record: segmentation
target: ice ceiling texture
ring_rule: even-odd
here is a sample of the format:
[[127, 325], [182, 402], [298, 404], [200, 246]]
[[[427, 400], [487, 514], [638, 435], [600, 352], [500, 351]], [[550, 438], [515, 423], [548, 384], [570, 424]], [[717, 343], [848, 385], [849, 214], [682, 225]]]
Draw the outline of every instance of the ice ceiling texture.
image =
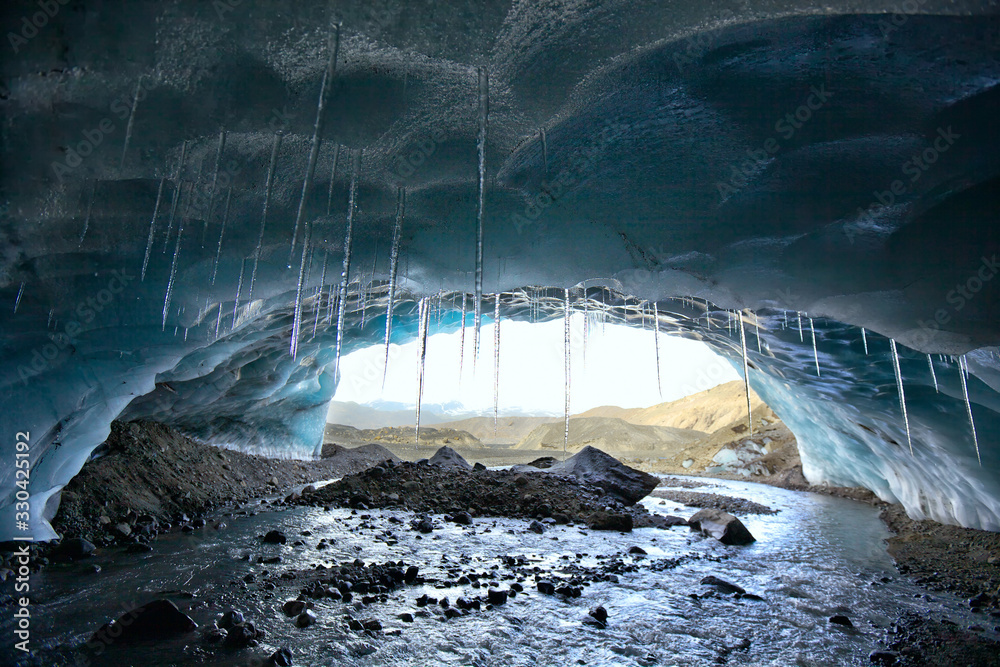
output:
[[[100, 1], [3, 2], [0, 277], [3, 456], [0, 539], [15, 535], [15, 432], [31, 431], [32, 532], [46, 539], [60, 489], [83, 466], [117, 417], [158, 419], [213, 442], [302, 457], [315, 453], [333, 390], [338, 319], [344, 351], [383, 340], [395, 221], [402, 217], [393, 341], [416, 336], [419, 297], [446, 293], [444, 318], [431, 320], [432, 330], [457, 326], [462, 293], [474, 312], [482, 142], [482, 310], [489, 315], [499, 291], [501, 317], [562, 318], [566, 286], [575, 310], [584, 303], [636, 324], [658, 302], [661, 330], [704, 340], [743, 368], [730, 310], [747, 325], [751, 383], [795, 431], [810, 481], [863, 485], [921, 517], [1000, 530], [1000, 367], [993, 347], [998, 341], [997, 223], [1000, 22], [994, 2], [769, 2], [765, 3], [554, 0], [550, 2]], [[888, 337], [897, 340], [910, 434], [907, 440]], [[343, 316], [338, 305], [346, 246], [352, 250]], [[963, 391], [963, 362], [981, 457], [977, 457]]]

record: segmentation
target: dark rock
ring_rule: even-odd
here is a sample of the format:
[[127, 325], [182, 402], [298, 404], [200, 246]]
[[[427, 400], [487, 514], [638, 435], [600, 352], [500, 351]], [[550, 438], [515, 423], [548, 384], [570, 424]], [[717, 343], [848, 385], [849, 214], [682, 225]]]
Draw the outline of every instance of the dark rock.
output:
[[225, 629], [220, 628], [214, 624], [207, 627], [203, 635], [204, 640], [209, 643], [218, 643], [224, 641], [228, 633]]
[[504, 604], [507, 602], [508, 594], [506, 591], [499, 590], [494, 588], [489, 588], [487, 595], [487, 600], [489, 604], [496, 606]]
[[687, 523], [694, 530], [698, 530], [707, 535], [715, 538], [724, 544], [731, 545], [747, 545], [757, 541], [737, 517], [722, 511], [714, 509], [701, 509]]
[[618, 500], [627, 505], [633, 505], [653, 491], [659, 483], [659, 478], [641, 471], [628, 467], [609, 455], [588, 445], [575, 455], [565, 461], [557, 463], [545, 470], [549, 474], [570, 475], [585, 483], [599, 487], [610, 497]]
[[286, 536], [281, 531], [275, 530], [271, 530], [264, 536], [263, 541], [264, 543], [277, 544], [285, 544], [287, 540]]
[[829, 618], [829, 623], [839, 625], [844, 627], [853, 628], [853, 624], [847, 616], [843, 615], [834, 615]]
[[528, 528], [529, 531], [539, 534], [542, 534], [546, 531], [543, 525], [537, 521], [532, 521]]
[[558, 459], [554, 457], [541, 457], [534, 460], [527, 464], [529, 466], [540, 469], [547, 469], [558, 463]]
[[893, 667], [899, 664], [899, 654], [889, 651], [874, 651], [869, 656], [869, 662], [880, 667]]
[[260, 634], [251, 622], [244, 622], [234, 626], [229, 630], [225, 640], [224, 645], [229, 648], [244, 648], [255, 643]]
[[455, 523], [461, 525], [473, 525], [473, 520], [471, 516], [468, 512], [458, 512], [452, 516], [451, 520]]
[[286, 616], [292, 617], [301, 614], [306, 608], [306, 602], [299, 600], [288, 600], [283, 604], [282, 609]]
[[278, 667], [291, 667], [294, 663], [291, 651], [286, 647], [282, 647], [275, 651], [269, 658], [270, 663]]
[[473, 466], [473, 470], [476, 471], [483, 471], [487, 469], [485, 465], [480, 462], [476, 462]]
[[460, 455], [456, 451], [449, 447], [443, 446], [429, 459], [429, 465], [435, 465], [443, 467], [456, 467], [465, 470], [472, 470], [472, 466]]
[[380, 622], [376, 619], [370, 619], [372, 620], [363, 621], [362, 623], [363, 629], [374, 632], [378, 632], [382, 631], [382, 626]]
[[402, 621], [406, 623], [411, 623], [415, 620], [412, 614], [405, 612], [398, 615], [398, 618]]
[[711, 586], [723, 594], [736, 594], [743, 595], [747, 592], [741, 587], [711, 575], [710, 575], [703, 578], [700, 583], [707, 586]]
[[91, 556], [96, 549], [95, 545], [86, 539], [80, 538], [68, 538], [63, 540], [57, 548], [52, 553], [53, 560], [65, 562], [80, 560]]
[[219, 627], [224, 629], [228, 629], [236, 625], [243, 623], [245, 619], [241, 612], [235, 610], [230, 610], [222, 616], [218, 623]]
[[444, 614], [446, 618], [450, 619], [458, 617], [462, 615], [461, 611], [453, 607], [445, 609]]
[[126, 553], [147, 553], [153, 551], [153, 547], [147, 544], [141, 543], [130, 544], [126, 549]]
[[587, 519], [587, 524], [590, 529], [595, 530], [613, 530], [625, 532], [630, 532], [633, 527], [633, 519], [631, 515], [623, 514], [615, 514], [603, 511], [599, 511], [591, 514]]
[[570, 517], [564, 513], [553, 513], [552, 518], [556, 524], [563, 525], [570, 523]]
[[406, 570], [404, 576], [404, 582], [407, 584], [413, 584], [417, 578], [419, 571], [418, 567], [414, 565], [410, 565]]
[[304, 628], [313, 625], [317, 620], [317, 616], [312, 610], [306, 609], [295, 618], [295, 625], [300, 628]]
[[159, 599], [136, 608], [116, 620], [101, 627], [91, 640], [106, 643], [105, 639], [114, 638], [114, 641], [127, 642], [165, 639], [189, 632], [197, 628], [197, 624], [192, 619], [182, 612], [169, 600]]
[[640, 547], [636, 546], [631, 546], [628, 552], [629, 554], [638, 555], [647, 555], [646, 551]]
[[427, 517], [419, 517], [412, 522], [411, 525], [414, 529], [424, 534], [431, 533], [434, 529], [433, 521]]
[[555, 586], [551, 582], [545, 581], [539, 581], [536, 585], [537, 590], [541, 593], [547, 595], [554, 595], [556, 591]]
[[589, 615], [602, 626], [606, 626], [607, 623], [608, 613], [603, 606], [598, 606], [590, 611]]
[[643, 527], [650, 527], [662, 529], [668, 529], [677, 526], [688, 526], [688, 521], [680, 517], [669, 515], [665, 516], [655, 515], [650, 515], [643, 518]]

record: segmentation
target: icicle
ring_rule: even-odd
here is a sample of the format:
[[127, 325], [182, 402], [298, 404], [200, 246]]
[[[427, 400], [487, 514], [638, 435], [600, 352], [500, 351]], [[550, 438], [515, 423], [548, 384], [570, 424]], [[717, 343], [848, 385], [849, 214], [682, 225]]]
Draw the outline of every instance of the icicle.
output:
[[543, 157], [543, 174], [545, 178], [548, 178], [548, 157], [546, 133], [544, 127], [540, 127], [539, 130], [541, 140]]
[[332, 159], [330, 176], [327, 207], [326, 212], [327, 216], [331, 216], [332, 206], [332, 200], [336, 173], [339, 161], [340, 145], [336, 144], [334, 148], [334, 154]]
[[486, 169], [485, 154], [487, 135], [489, 99], [488, 86], [488, 75], [484, 67], [478, 67], [478, 119], [479, 127], [477, 143], [478, 153], [478, 190], [476, 246], [476, 266], [474, 316], [475, 317], [473, 365], [478, 358], [481, 321], [481, 305], [483, 293], [483, 221], [486, 178]]
[[662, 385], [659, 346], [659, 331], [658, 303], [654, 301], [654, 331], [655, 355], [657, 378], [657, 385], [660, 398], [662, 399]]
[[232, 327], [235, 328], [236, 324], [237, 315], [244, 278], [246, 264], [247, 258], [242, 258], [241, 267], [238, 282], [236, 295], [235, 296], [233, 314], [233, 320]]
[[463, 292], [462, 297], [461, 316], [459, 364], [459, 383], [461, 383], [463, 369], [465, 342], [465, 334], [467, 314], [467, 295]]
[[211, 280], [211, 284], [214, 285], [216, 281], [218, 269], [221, 257], [221, 251], [223, 239], [229, 216], [231, 204], [232, 187], [229, 187], [228, 189], [223, 218], [218, 241], [216, 255], [214, 260]]
[[316, 299], [314, 306], [314, 319], [311, 336], [313, 338], [316, 336], [323, 299], [323, 290], [326, 283], [326, 278], [329, 255], [329, 250], [324, 250], [324, 259], [319, 286], [317, 290]]
[[800, 337], [800, 342], [804, 342], [803, 331], [802, 321], [802, 317], [801, 312], [797, 311], [798, 325], [798, 329]]
[[783, 310], [783, 329], [787, 330], [788, 326], [788, 315], [787, 310]]
[[[390, 258], [388, 298], [386, 313], [386, 321], [384, 341], [385, 345], [385, 360], [382, 383], [384, 389], [389, 359], [389, 349], [397, 279], [399, 252], [402, 225], [405, 214], [405, 188], [401, 187], [397, 189], [397, 204]], [[464, 306], [464, 294], [463, 296], [463, 308]]]
[[326, 70], [324, 72], [319, 95], [313, 133], [307, 167], [293, 230], [289, 260], [289, 269], [294, 255], [300, 226], [303, 218], [307, 195], [313, 180], [320, 147], [320, 135], [323, 124], [324, 111], [327, 101], [330, 83], [334, 75], [339, 47], [340, 23], [334, 24], [330, 37], [329, 56]]
[[153, 214], [151, 219], [150, 226], [144, 258], [141, 273], [141, 282], [145, 278], [153, 242], [156, 222], [161, 202], [165, 180], [164, 176], [160, 181], [158, 192]]
[[357, 180], [360, 170], [362, 149], [358, 149], [354, 154], [352, 168], [347, 217], [345, 228], [345, 235], [343, 247], [343, 265], [338, 303], [336, 348], [335, 355], [335, 377], [339, 377], [339, 362], [341, 353], [350, 271], [351, 256]]
[[927, 354], [928, 365], [936, 392], [939, 393], [939, 389], [935, 371], [931, 355]]
[[366, 282], [366, 278], [363, 270], [361, 277], [359, 280], [359, 294], [361, 318], [359, 330], [363, 331], [366, 320], [367, 301], [370, 285], [370, 281]]
[[420, 418], [422, 397], [424, 385], [427, 335], [429, 310], [427, 296], [420, 299], [418, 307], [418, 331], [419, 345], [418, 368], [418, 391], [416, 403], [415, 430], [415, 442], [419, 445]]
[[139, 100], [140, 93], [142, 89], [142, 83], [145, 75], [140, 75], [137, 84], [136, 91], [134, 96], [127, 123], [123, 148], [119, 168], [119, 172], [123, 169], [126, 156], [129, 146], [133, 130], [135, 114]]
[[168, 311], [172, 297], [176, 274], [179, 252], [180, 249], [186, 216], [182, 214], [178, 227], [177, 237], [176, 239], [166, 291], [163, 310], [162, 329], [165, 330], [166, 320], [168, 316]]
[[814, 354], [814, 358], [817, 376], [820, 377], [820, 370], [818, 358], [818, 354], [816, 340], [816, 336], [812, 318], [810, 316], [809, 321], [812, 338], [812, 343]]
[[187, 327], [184, 328], [184, 333], [183, 340], [186, 341], [188, 337], [189, 328]]
[[890, 343], [893, 365], [896, 379], [900, 405], [905, 427], [907, 440], [912, 457], [913, 451], [907, 412], [906, 408], [904, 391], [899, 360], [897, 351], [897, 347], [894, 339], [890, 339]]
[[223, 304], [219, 303], [218, 308], [217, 321], [215, 326], [214, 337], [218, 340], [221, 325], [222, 315], [222, 305]]
[[16, 315], [24, 290], [25, 286], [25, 282], [21, 281], [19, 289], [15, 300], [13, 311]]
[[54, 309], [50, 309], [48, 315], [46, 327], [47, 329], [51, 328], [52, 321], [54, 316]]
[[589, 336], [589, 308], [587, 294], [585, 288], [583, 304], [584, 305], [583, 316], [583, 330], [582, 351], [584, 375], [586, 375], [587, 349], [587, 345]]
[[569, 432], [570, 398], [571, 374], [570, 349], [571, 340], [570, 327], [570, 312], [569, 289], [567, 288], [564, 293], [564, 356], [565, 376], [564, 399], [564, 458], [565, 460], [568, 444]]
[[165, 253], [168, 246], [172, 232], [180, 195], [184, 165], [186, 157], [188, 142], [184, 141], [182, 145], [182, 150], [174, 182], [174, 190], [164, 245], [162, 252]]
[[498, 291], [495, 295], [494, 311], [493, 315], [494, 323], [494, 438], [497, 434], [498, 418], [499, 384], [500, 352], [500, 295]]
[[218, 188], [218, 178], [221, 167], [221, 163], [224, 150], [227, 133], [225, 130], [221, 130], [217, 149], [212, 181], [210, 198], [207, 213], [204, 220], [201, 243], [204, 248], [205, 236], [207, 232], [208, 225], [214, 211], [214, 207]]
[[759, 353], [762, 353], [759, 322], [757, 316], [755, 312], [751, 311], [754, 320], [755, 334], [758, 350]]
[[868, 347], [866, 332], [865, 328], [863, 326], [861, 329], [861, 333], [865, 354], [867, 355], [869, 354]]
[[297, 357], [298, 346], [301, 330], [302, 302], [302, 296], [306, 273], [307, 253], [311, 257], [309, 245], [311, 232], [311, 225], [306, 223], [303, 233], [303, 243], [296, 292], [292, 332], [290, 344], [290, 355], [294, 361]]
[[748, 365], [748, 358], [744, 323], [741, 316], [739, 319], [739, 327], [742, 356], [744, 375], [746, 399], [747, 399], [749, 437], [753, 435], [753, 426], [751, 406], [751, 400]]
[[96, 193], [96, 187], [97, 183], [95, 180], [92, 185], [92, 186], [83, 229], [79, 238], [78, 245], [82, 245], [88, 231], [91, 218], [92, 210]]
[[966, 376], [968, 372], [968, 366], [966, 356], [962, 355], [959, 359], [959, 366], [961, 383], [972, 434], [977, 456], [980, 466], [982, 465], [980, 452], [978, 444], [978, 439], [972, 412]]
[[265, 195], [263, 205], [261, 223], [257, 244], [253, 256], [253, 264], [248, 292], [248, 301], [252, 301], [253, 294], [257, 272], [263, 244], [268, 211], [272, 189], [275, 169], [279, 150], [282, 139], [282, 134], [276, 132], [273, 139], [272, 150], [265, 185]]

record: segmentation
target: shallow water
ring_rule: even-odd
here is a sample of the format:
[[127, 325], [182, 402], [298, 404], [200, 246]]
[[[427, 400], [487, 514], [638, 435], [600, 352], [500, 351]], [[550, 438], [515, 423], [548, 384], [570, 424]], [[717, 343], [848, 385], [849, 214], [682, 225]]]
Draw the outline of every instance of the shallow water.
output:
[[[59, 664], [68, 647], [79, 646], [105, 621], [121, 615], [125, 604], [141, 604], [165, 592], [202, 627], [233, 605], [265, 632], [261, 647], [235, 652], [205, 645], [197, 638], [145, 648], [112, 647], [101, 657], [113, 665], [249, 664], [280, 646], [290, 646], [298, 665], [457, 665], [519, 667], [546, 665], [862, 665], [883, 631], [902, 608], [949, 617], [965, 626], [976, 622], [954, 597], [929, 595], [898, 577], [882, 542], [888, 535], [874, 508], [854, 501], [714, 478], [702, 490], [747, 498], [779, 510], [777, 514], [741, 517], [758, 541], [748, 547], [729, 547], [680, 527], [669, 530], [639, 529], [630, 534], [592, 532], [565, 526], [550, 527], [543, 536], [527, 531], [524, 520], [476, 519], [474, 530], [439, 521], [441, 528], [424, 537], [408, 528], [409, 513], [373, 510], [368, 521], [350, 511], [300, 507], [226, 519], [228, 527], [167, 535], [155, 541], [153, 553], [134, 555], [106, 549], [85, 564], [53, 567], [33, 576], [33, 647], [50, 649], [38, 664]], [[389, 603], [368, 606], [316, 600], [317, 625], [299, 630], [279, 609], [299, 588], [279, 588], [271, 599], [236, 594], [246, 574], [311, 568], [318, 562], [403, 560], [420, 567], [421, 576], [458, 579], [448, 568], [482, 573], [496, 567], [503, 589], [504, 556], [525, 556], [531, 565], [557, 570], [577, 561], [582, 565], [595, 566], [610, 556], [639, 565], [637, 572], [621, 574], [619, 583], [597, 582], [583, 589], [582, 597], [568, 600], [537, 594], [532, 577], [524, 580], [525, 592], [499, 608], [443, 622], [434, 616], [403, 624], [396, 615], [416, 611], [414, 600], [423, 593], [436, 597], [480, 596], [486, 589], [411, 586], [390, 594]], [[764, 597], [764, 602], [724, 597], [695, 600], [689, 594], [707, 591], [699, 581], [710, 573]], [[367, 637], [346, 629], [347, 618], [379, 619], [386, 631], [401, 629], [400, 636]], [[642, 501], [651, 511], [688, 517], [697, 510], [652, 497]], [[606, 630], [586, 625], [587, 611], [600, 604], [610, 612]], [[261, 545], [258, 536], [275, 527], [289, 535], [289, 545]], [[238, 559], [245, 555], [282, 555], [281, 565], [259, 565]], [[829, 624], [829, 616], [846, 613], [856, 626], [853, 630]], [[290, 546], [303, 530], [313, 531], [302, 548]], [[649, 553], [645, 558], [626, 555], [637, 544]], [[324, 551], [314, 549], [321, 537], [333, 543]], [[87, 572], [93, 563], [101, 565], [101, 573]], [[682, 559], [672, 570], [667, 558]], [[403, 524], [389, 523], [391, 515], [403, 519]]]

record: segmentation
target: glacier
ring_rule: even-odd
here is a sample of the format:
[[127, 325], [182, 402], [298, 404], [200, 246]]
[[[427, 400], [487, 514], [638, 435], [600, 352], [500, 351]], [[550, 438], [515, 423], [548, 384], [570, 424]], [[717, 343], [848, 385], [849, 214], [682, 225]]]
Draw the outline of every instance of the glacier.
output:
[[[0, 160], [0, 433], [0, 541], [22, 534], [50, 540], [60, 490], [95, 452], [116, 418], [164, 422], [211, 443], [292, 458], [317, 455], [340, 351], [416, 338], [420, 299], [441, 299], [430, 333], [453, 330], [499, 300], [500, 318], [531, 321], [562, 318], [567, 288], [572, 308], [638, 327], [654, 303], [660, 333], [702, 340], [743, 370], [743, 351], [731, 311], [759, 338], [747, 351], [748, 382], [797, 435], [806, 477], [812, 482], [864, 486], [918, 517], [1000, 531], [1000, 396], [998, 250], [1000, 23], [995, 0], [892, 2], [873, 0], [663, 3], [619, 0], [377, 2], [242, 0], [108, 3], [12, 0], [3, 5]], [[15, 523], [17, 432], [30, 433], [30, 519], [27, 531]], [[897, 345], [913, 452], [907, 446], [889, 340]], [[813, 326], [815, 341], [794, 328], [795, 313]], [[405, 220], [396, 228], [398, 202], [406, 196]]]

